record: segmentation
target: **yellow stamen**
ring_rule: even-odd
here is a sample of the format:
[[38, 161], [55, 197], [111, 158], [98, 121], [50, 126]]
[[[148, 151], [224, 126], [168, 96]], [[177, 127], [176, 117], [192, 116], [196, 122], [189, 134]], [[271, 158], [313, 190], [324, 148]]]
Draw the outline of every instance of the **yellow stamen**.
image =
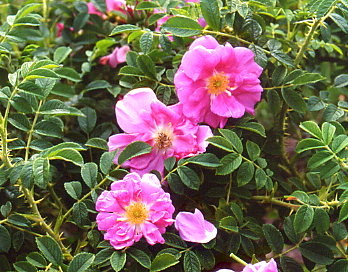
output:
[[229, 89], [229, 81], [228, 76], [224, 75], [224, 73], [216, 73], [210, 77], [207, 81], [207, 85], [208, 93], [217, 95], [222, 93], [228, 89]]
[[125, 215], [128, 221], [133, 224], [141, 224], [145, 222], [149, 215], [149, 211], [145, 205], [143, 203], [139, 202], [135, 202], [125, 208], [126, 212]]

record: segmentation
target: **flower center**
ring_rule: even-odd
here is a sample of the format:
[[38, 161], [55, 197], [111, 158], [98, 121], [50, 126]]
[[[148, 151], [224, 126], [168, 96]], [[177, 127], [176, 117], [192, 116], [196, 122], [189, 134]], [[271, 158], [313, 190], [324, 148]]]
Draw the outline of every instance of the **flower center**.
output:
[[126, 212], [125, 215], [130, 223], [135, 224], [141, 224], [145, 222], [149, 215], [149, 212], [147, 208], [143, 203], [139, 202], [134, 202], [134, 203], [130, 205], [125, 208]]
[[163, 128], [156, 132], [156, 133], [154, 137], [154, 143], [155, 141], [154, 147], [160, 150], [165, 150], [171, 147], [173, 142], [174, 138], [173, 132], [171, 128]]
[[229, 84], [230, 82], [228, 76], [227, 76], [223, 73], [214, 73], [207, 81], [207, 85], [208, 93], [217, 95], [222, 93], [228, 89], [229, 89]]

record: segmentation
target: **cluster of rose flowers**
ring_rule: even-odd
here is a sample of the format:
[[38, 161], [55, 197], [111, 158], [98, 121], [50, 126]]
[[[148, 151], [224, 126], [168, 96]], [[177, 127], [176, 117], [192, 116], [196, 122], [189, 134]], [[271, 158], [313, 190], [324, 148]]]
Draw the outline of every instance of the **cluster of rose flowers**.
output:
[[[115, 111], [118, 125], [125, 133], [113, 135], [108, 140], [109, 151], [117, 151], [113, 162], [117, 164], [119, 155], [131, 142], [142, 141], [152, 146], [150, 153], [135, 157], [123, 163], [122, 167], [130, 169], [131, 173], [126, 175], [123, 179], [112, 183], [110, 190], [103, 191], [96, 201], [96, 210], [99, 212], [96, 219], [99, 230], [104, 231], [104, 239], [109, 240], [111, 245], [118, 250], [131, 246], [143, 237], [151, 245], [165, 242], [162, 235], [173, 222], [183, 240], [195, 243], [207, 243], [217, 236], [217, 228], [205, 219], [201, 211], [197, 209], [192, 213], [185, 211], [178, 212], [174, 220], [173, 216], [175, 210], [169, 194], [163, 190], [161, 181], [149, 171], [156, 170], [163, 176], [164, 172], [164, 162], [167, 158], [174, 157], [178, 160], [205, 152], [208, 143], [206, 139], [214, 135], [210, 128], [225, 127], [228, 118], [240, 118], [247, 112], [253, 114], [255, 105], [261, 98], [262, 89], [259, 78], [262, 69], [254, 60], [254, 55], [251, 50], [241, 47], [233, 47], [228, 43], [221, 45], [211, 36], [203, 36], [195, 40], [184, 55], [180, 66], [174, 77], [174, 83], [179, 102], [173, 105], [167, 106], [158, 100], [154, 91], [149, 88], [141, 88], [132, 90], [116, 103]], [[126, 55], [130, 50], [129, 45], [116, 47], [111, 54], [100, 58], [99, 63], [113, 67], [126, 61]], [[278, 271], [276, 263], [273, 259], [267, 263], [265, 261], [245, 266], [242, 272], [253, 272], [257, 271], [270, 272]], [[106, 0], [106, 13], [117, 11], [126, 14], [130, 9], [124, 0]], [[88, 5], [88, 13], [106, 17], [90, 1]], [[165, 16], [157, 22], [157, 29], [168, 20], [169, 16]], [[200, 18], [200, 24], [205, 25], [204, 19]], [[219, 272], [233, 271], [226, 269], [220, 269]], [[200, 2], [196, 0], [186, 0], [186, 2]]]

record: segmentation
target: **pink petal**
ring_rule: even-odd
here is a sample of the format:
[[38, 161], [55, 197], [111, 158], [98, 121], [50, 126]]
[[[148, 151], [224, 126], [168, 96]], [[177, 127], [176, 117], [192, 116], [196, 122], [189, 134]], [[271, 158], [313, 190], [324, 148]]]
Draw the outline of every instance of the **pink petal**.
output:
[[176, 218], [175, 223], [175, 227], [179, 232], [180, 237], [185, 241], [201, 243], [206, 243], [210, 241], [216, 237], [217, 231], [214, 225], [204, 219], [203, 214], [196, 208], [194, 213], [184, 212], [179, 212]]
[[122, 63], [126, 62], [126, 56], [129, 51], [130, 51], [130, 47], [126, 45], [118, 49], [116, 56], [117, 54], [117, 61], [118, 63]]
[[264, 261], [257, 263], [253, 264], [249, 264], [244, 268], [242, 272], [278, 272], [277, 265], [273, 258], [267, 263]]
[[233, 94], [229, 96], [228, 94], [224, 93], [221, 94], [212, 99], [211, 104], [211, 111], [216, 114], [220, 116], [227, 117], [239, 118], [243, 116], [245, 112], [245, 108], [233, 95]]
[[203, 36], [195, 40], [190, 46], [189, 50], [191, 50], [198, 46], [202, 46], [208, 49], [215, 49], [219, 44], [214, 37], [213, 37], [209, 35], [205, 35], [207, 36]]

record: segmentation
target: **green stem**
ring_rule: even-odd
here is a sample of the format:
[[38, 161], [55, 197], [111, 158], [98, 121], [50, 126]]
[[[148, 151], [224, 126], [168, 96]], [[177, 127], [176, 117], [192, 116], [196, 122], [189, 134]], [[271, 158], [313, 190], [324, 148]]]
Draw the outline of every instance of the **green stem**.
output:
[[268, 196], [252, 196], [251, 199], [264, 202], [265, 203], [270, 203], [285, 207], [290, 208], [296, 210], [302, 206], [300, 205], [293, 204], [285, 202], [278, 200]]
[[244, 266], [248, 265], [246, 262], [234, 254], [232, 253], [231, 252], [230, 257], [239, 263], [244, 265]]

